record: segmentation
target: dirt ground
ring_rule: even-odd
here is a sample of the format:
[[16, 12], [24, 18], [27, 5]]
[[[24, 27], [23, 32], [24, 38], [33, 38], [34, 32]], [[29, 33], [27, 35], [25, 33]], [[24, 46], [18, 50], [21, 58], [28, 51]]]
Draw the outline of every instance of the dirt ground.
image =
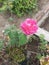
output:
[[[3, 13], [5, 14], [1, 13], [0, 16], [0, 37], [2, 34], [2, 30], [4, 30], [5, 29], [7, 25], [11, 25], [14, 24], [19, 28], [20, 27], [20, 23], [24, 21], [24, 19], [29, 18], [33, 18], [33, 15], [24, 15], [26, 16], [19, 18], [15, 16], [17, 15], [12, 15], [12, 16], [14, 20], [13, 22], [9, 22], [8, 19], [10, 16], [11, 15], [7, 14]], [[43, 9], [43, 8], [49, 1], [49, 0], [38, 0], [39, 9]]]
[[43, 9], [44, 6], [49, 3], [49, 0], [38, 0], [38, 4], [40, 9]]
[[49, 33], [49, 16], [41, 26], [42, 28], [47, 30]]

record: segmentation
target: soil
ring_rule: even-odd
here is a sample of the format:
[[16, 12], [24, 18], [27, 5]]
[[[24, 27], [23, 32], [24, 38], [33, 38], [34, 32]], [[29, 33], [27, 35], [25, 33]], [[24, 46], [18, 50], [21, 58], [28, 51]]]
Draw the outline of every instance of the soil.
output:
[[49, 3], [49, 0], [38, 0], [39, 9], [43, 9], [45, 5]]
[[[32, 36], [31, 39], [28, 40], [31, 40], [28, 42], [27, 49], [28, 50], [28, 55], [30, 53], [30, 57], [29, 57], [29, 64], [28, 65], [40, 65], [40, 63], [39, 60], [36, 58], [36, 55], [37, 55], [39, 49], [38, 49], [38, 46], [39, 46], [39, 38], [36, 35], [35, 37]], [[31, 41], [31, 42], [30, 41]]]
[[44, 21], [46, 22], [42, 23], [40, 27], [48, 31], [49, 33], [49, 17]]

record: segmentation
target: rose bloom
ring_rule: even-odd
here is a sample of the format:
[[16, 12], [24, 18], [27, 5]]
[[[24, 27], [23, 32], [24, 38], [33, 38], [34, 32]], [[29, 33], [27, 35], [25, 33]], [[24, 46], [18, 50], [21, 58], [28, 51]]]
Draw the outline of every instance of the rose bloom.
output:
[[22, 21], [21, 26], [22, 32], [26, 35], [30, 35], [36, 33], [38, 28], [36, 20], [28, 18], [23, 22]]

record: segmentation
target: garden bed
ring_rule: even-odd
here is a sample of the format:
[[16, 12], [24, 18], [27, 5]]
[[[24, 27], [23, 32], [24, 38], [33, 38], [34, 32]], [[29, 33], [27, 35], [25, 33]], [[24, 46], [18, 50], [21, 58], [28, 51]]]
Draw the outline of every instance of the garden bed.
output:
[[[41, 43], [40, 40], [40, 38], [38, 36], [34, 35], [35, 36], [31, 36], [29, 39], [29, 40], [28, 44], [25, 45], [21, 48], [23, 49], [19, 49], [22, 50], [26, 57], [26, 59], [20, 63], [15, 62], [9, 57], [12, 55], [8, 56], [7, 52], [6, 54], [6, 49], [4, 48], [0, 53], [1, 54], [0, 61], [0, 65], [40, 65], [40, 59], [35, 56], [39, 53], [43, 56], [42, 52], [43, 53], [44, 53], [46, 56], [47, 52], [46, 50], [43, 51], [39, 50], [38, 46], [40, 46], [39, 42], [40, 43]], [[49, 1], [47, 0], [43, 1], [45, 0], [39, 0], [38, 3], [38, 7], [39, 7], [38, 11], [33, 13], [32, 11], [33, 14], [28, 15], [28, 13], [26, 16], [26, 14], [22, 17], [18, 18], [20, 17], [18, 17], [14, 14], [12, 14], [12, 17], [10, 12], [6, 13], [7, 12], [3, 13], [0, 13], [0, 37], [1, 39], [5, 39], [5, 38], [2, 32], [4, 32], [2, 31], [11, 25], [14, 25], [12, 24], [16, 25], [17, 28], [20, 28], [20, 23], [22, 22], [27, 18], [33, 18], [36, 14], [36, 13], [44, 8], [44, 7]], [[44, 21], [46, 22], [42, 23], [40, 27], [45, 29], [45, 30], [49, 31], [49, 17]], [[13, 19], [9, 20], [10, 16], [11, 17], [14, 19], [12, 20]], [[7, 38], [6, 41], [7, 43]], [[45, 40], [44, 39], [44, 41], [45, 41]], [[47, 41], [47, 43], [48, 43], [48, 42]], [[16, 48], [16, 50], [17, 50], [17, 49]], [[18, 51], [19, 51], [20, 50], [18, 50]], [[49, 53], [48, 52], [48, 54], [49, 54]]]

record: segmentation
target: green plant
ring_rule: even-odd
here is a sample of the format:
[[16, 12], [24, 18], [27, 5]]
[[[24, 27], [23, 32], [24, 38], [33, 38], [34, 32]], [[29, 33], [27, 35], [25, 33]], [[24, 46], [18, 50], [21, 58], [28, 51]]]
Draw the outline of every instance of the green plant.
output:
[[44, 35], [42, 34], [40, 34], [39, 39], [40, 37], [40, 42], [38, 48], [39, 49], [37, 54], [36, 57], [37, 58], [40, 60], [43, 55], [45, 57], [47, 53], [45, 52], [46, 50], [46, 44], [47, 44], [49, 43], [45, 40], [44, 39]]
[[0, 12], [4, 11], [8, 11], [7, 10], [11, 12], [12, 10], [12, 4], [13, 0], [1, 0], [2, 4], [2, 6], [0, 8]]
[[0, 50], [2, 50], [4, 46], [4, 42], [1, 38], [0, 40]]
[[6, 0], [8, 1], [5, 0], [3, 3], [3, 5], [0, 9], [0, 11], [4, 10], [2, 11], [8, 10], [13, 13], [14, 13], [18, 16], [20, 17], [26, 13], [28, 13], [28, 14], [32, 12], [32, 11], [36, 9], [37, 5], [37, 0]]
[[9, 41], [7, 42], [8, 44], [6, 48], [6, 51], [9, 56], [13, 61], [20, 62], [24, 61], [26, 57], [25, 58], [25, 54], [24, 54], [22, 49], [21, 48], [22, 45], [26, 44], [27, 40], [26, 34], [25, 36], [20, 30], [16, 29], [16, 26], [14, 25], [9, 26], [6, 30], [5, 28], [4, 35], [5, 35], [7, 40]]
[[8, 41], [9, 45], [13, 46], [17, 46], [18, 47], [23, 45], [26, 44], [27, 40], [26, 34], [25, 36], [20, 30], [16, 29], [16, 26], [15, 25], [11, 25], [10, 27], [5, 30], [4, 34], [8, 37], [9, 37], [9, 41], [8, 39], [9, 43]]
[[25, 54], [24, 54], [22, 49], [21, 48], [13, 47], [14, 48], [10, 47], [6, 47], [6, 53], [10, 59], [11, 59], [15, 62], [18, 62], [19, 63], [25, 60], [26, 58]]
[[46, 48], [46, 44], [49, 43], [45, 40], [44, 39], [44, 35], [42, 33], [40, 36], [40, 47], [38, 47], [42, 50], [45, 50]]

